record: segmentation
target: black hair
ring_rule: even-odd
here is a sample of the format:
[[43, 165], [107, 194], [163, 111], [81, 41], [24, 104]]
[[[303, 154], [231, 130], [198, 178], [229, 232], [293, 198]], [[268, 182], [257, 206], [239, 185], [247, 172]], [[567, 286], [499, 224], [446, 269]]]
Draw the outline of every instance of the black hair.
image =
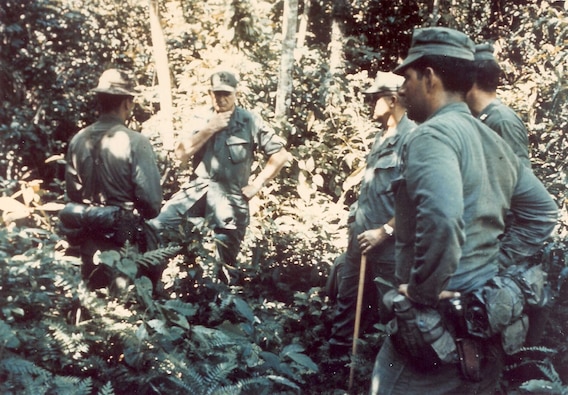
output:
[[471, 88], [475, 80], [475, 69], [474, 62], [470, 60], [438, 55], [426, 55], [409, 65], [420, 74], [427, 68], [430, 67], [439, 75], [446, 90], [458, 93], [465, 95]]
[[102, 113], [106, 113], [111, 112], [118, 109], [123, 101], [127, 99], [134, 97], [130, 95], [116, 95], [105, 93], [98, 93], [97, 98], [100, 110]]
[[500, 78], [502, 74], [502, 70], [497, 62], [493, 60], [476, 60], [475, 63], [475, 81], [480, 89], [487, 92], [495, 92], [499, 84]]

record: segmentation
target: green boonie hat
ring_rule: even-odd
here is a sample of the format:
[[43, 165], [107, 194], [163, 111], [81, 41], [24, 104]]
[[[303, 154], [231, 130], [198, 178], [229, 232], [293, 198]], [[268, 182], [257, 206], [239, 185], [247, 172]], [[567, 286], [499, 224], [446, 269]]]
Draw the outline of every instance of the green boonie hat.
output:
[[394, 73], [402, 75], [403, 71], [414, 62], [426, 55], [437, 55], [474, 61], [474, 57], [475, 47], [473, 41], [465, 34], [459, 31], [453, 29], [442, 27], [417, 28], [413, 33], [411, 47], [407, 56], [401, 64], [395, 68]]
[[221, 71], [213, 74], [210, 79], [211, 85], [210, 91], [216, 91], [235, 92], [237, 87], [238, 81], [237, 77], [232, 73], [227, 71]]
[[495, 57], [494, 56], [494, 46], [490, 43], [486, 43], [482, 44], [477, 44], [475, 47], [475, 61], [489, 60], [496, 61]]
[[378, 72], [376, 77], [371, 87], [370, 87], [362, 93], [367, 94], [375, 94], [385, 92], [397, 92], [404, 82], [404, 78], [402, 76], [395, 74], [391, 72]]
[[121, 70], [113, 68], [105, 71], [103, 73], [99, 79], [97, 88], [92, 89], [92, 92], [109, 94], [113, 95], [130, 96], [134, 96], [139, 93], [133, 82], [129, 77], [127, 73]]

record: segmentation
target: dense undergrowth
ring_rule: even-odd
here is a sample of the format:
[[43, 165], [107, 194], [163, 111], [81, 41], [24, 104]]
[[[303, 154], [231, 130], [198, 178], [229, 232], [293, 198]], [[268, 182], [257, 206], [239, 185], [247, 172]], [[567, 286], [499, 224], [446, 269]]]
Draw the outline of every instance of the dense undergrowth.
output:
[[[529, 128], [532, 167], [562, 209], [557, 229], [536, 259], [547, 267], [554, 298], [542, 343], [511, 357], [502, 384], [503, 393], [568, 394], [568, 269], [566, 261], [568, 222], [566, 165], [568, 114], [566, 75], [568, 23], [565, 2], [532, 0], [514, 2], [469, 0], [451, 1], [312, 1], [306, 45], [298, 52], [292, 99], [288, 121], [275, 125], [295, 158], [280, 176], [251, 201], [253, 216], [239, 259], [239, 282], [230, 286], [217, 280], [218, 268], [212, 254], [211, 235], [204, 229], [186, 229], [173, 246], [142, 256], [131, 249], [100, 255], [101, 264], [112, 266], [121, 280], [108, 289], [89, 293], [80, 280], [78, 253], [56, 234], [57, 212], [63, 202], [63, 157], [69, 137], [96, 117], [89, 90], [102, 70], [110, 65], [133, 68], [143, 90], [132, 126], [151, 136], [160, 161], [166, 199], [192, 170], [181, 166], [163, 148], [161, 124], [146, 12], [146, 1], [5, 0], [0, 7], [0, 143], [0, 213], [0, 394], [343, 394], [347, 388], [351, 363], [355, 366], [354, 393], [367, 393], [373, 360], [385, 334], [380, 324], [361, 337], [358, 357], [330, 360], [328, 342], [333, 304], [323, 290], [332, 260], [345, 248], [347, 206], [356, 198], [357, 174], [375, 133], [360, 93], [377, 70], [390, 70], [408, 45], [411, 28], [429, 23], [434, 2], [439, 8], [437, 23], [467, 31], [477, 42], [494, 40], [505, 76], [498, 96], [519, 113]], [[222, 63], [239, 70], [243, 83], [238, 102], [272, 120], [280, 52], [281, 2], [266, 0], [218, 2], [160, 0], [172, 76], [176, 133], [183, 133], [190, 109], [204, 102], [208, 71]], [[328, 75], [329, 38], [335, 3], [347, 5], [345, 71], [337, 75]], [[149, 282], [136, 276], [136, 265], [148, 265], [168, 260], [163, 289], [153, 295]]]
[[[206, 229], [188, 229], [174, 245], [141, 255], [127, 246], [120, 251], [103, 253], [99, 257], [101, 263], [113, 268], [118, 279], [111, 287], [92, 292], [87, 290], [80, 278], [79, 261], [75, 251], [50, 228], [58, 220], [45, 211], [33, 210], [28, 216], [0, 230], [0, 271], [3, 281], [0, 290], [0, 394], [167, 394], [178, 393], [205, 394], [343, 394], [347, 388], [351, 363], [355, 366], [354, 393], [366, 393], [373, 361], [385, 334], [380, 324], [361, 337], [358, 355], [354, 358], [330, 359], [327, 346], [333, 305], [323, 288], [333, 253], [333, 240], [342, 235], [322, 235], [320, 240], [310, 239], [309, 231], [288, 232], [285, 214], [277, 221], [253, 222], [242, 253], [239, 279], [232, 286], [217, 280], [218, 268], [211, 252], [211, 237]], [[568, 316], [568, 286], [562, 287], [568, 278], [564, 255], [567, 246], [553, 241], [535, 257], [548, 268], [555, 297], [554, 305], [541, 346], [526, 349], [508, 359], [508, 368], [502, 383], [503, 393], [537, 393], [566, 394], [567, 366], [566, 320]], [[150, 281], [136, 275], [138, 265], [151, 265], [165, 261], [169, 262], [163, 277], [164, 289], [153, 295]], [[324, 206], [332, 213], [335, 205]]]

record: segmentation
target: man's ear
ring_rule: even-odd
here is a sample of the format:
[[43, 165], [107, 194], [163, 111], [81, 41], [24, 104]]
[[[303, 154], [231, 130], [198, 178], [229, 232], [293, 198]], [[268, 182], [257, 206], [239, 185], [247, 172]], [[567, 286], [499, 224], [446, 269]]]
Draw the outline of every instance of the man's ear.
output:
[[128, 111], [133, 109], [134, 107], [134, 98], [129, 96], [127, 96], [122, 102], [123, 109]]
[[389, 107], [394, 107], [396, 103], [400, 100], [399, 96], [396, 94], [392, 94], [394, 95], [389, 96], [389, 100], [388, 101]]
[[441, 82], [432, 67], [426, 67], [423, 71], [423, 76], [427, 90], [432, 90], [436, 85], [437, 84]]

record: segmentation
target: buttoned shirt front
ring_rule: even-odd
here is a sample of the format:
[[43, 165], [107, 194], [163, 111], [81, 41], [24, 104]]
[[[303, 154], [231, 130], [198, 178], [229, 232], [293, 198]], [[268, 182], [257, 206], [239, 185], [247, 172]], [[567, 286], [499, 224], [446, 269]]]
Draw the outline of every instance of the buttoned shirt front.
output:
[[[188, 183], [182, 187], [191, 199], [197, 201], [206, 194], [206, 217], [212, 214], [215, 226], [219, 228], [234, 229], [246, 227], [249, 222], [249, 206], [247, 200], [240, 190], [249, 183], [255, 153], [259, 151], [267, 157], [281, 150], [284, 146], [284, 141], [256, 115], [240, 107], [236, 107], [230, 119], [228, 126], [211, 137], [201, 149], [193, 157], [194, 173]], [[194, 123], [194, 133], [203, 128], [214, 114], [211, 108], [196, 116]]]
[[[350, 231], [355, 237], [366, 230], [379, 228], [389, 221], [394, 215], [394, 196], [391, 186], [391, 182], [400, 177], [400, 156], [402, 144], [407, 134], [414, 130], [415, 124], [404, 115], [397, 126], [396, 132], [383, 138], [377, 136], [366, 160], [366, 166], [357, 201], [349, 208], [354, 221], [350, 224]], [[394, 262], [394, 237], [385, 240], [377, 250], [374, 259], [389, 262]]]

